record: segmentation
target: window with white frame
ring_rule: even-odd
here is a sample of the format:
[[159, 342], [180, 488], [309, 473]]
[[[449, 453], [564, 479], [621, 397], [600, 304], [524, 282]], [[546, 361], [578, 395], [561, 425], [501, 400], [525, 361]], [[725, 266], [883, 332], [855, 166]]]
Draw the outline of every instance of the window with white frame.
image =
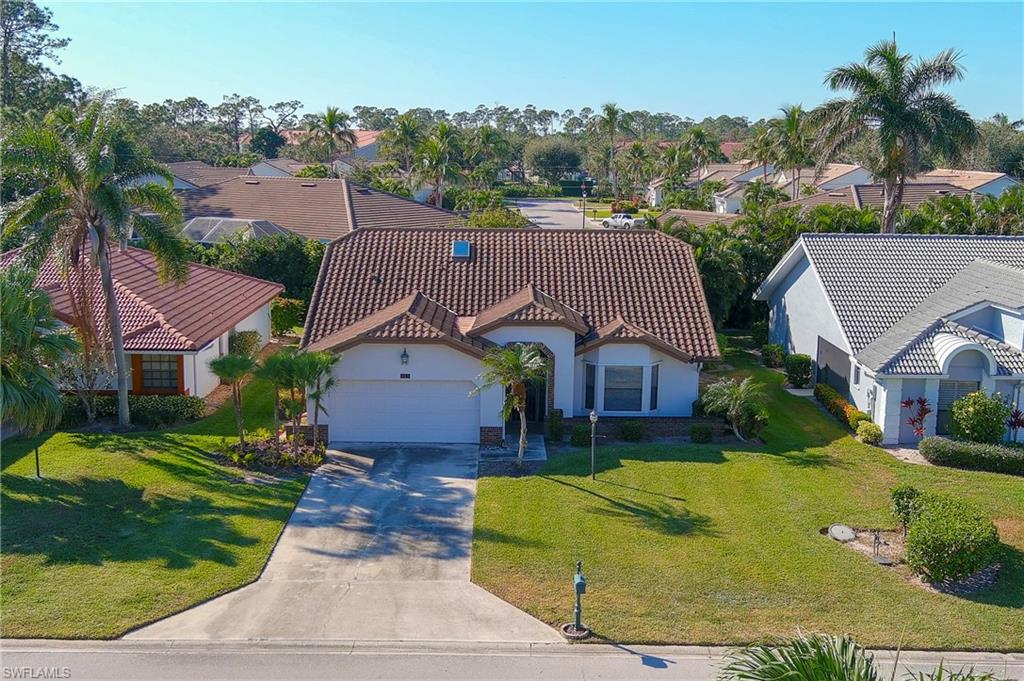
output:
[[644, 368], [640, 366], [607, 366], [604, 370], [604, 411], [617, 412], [638, 412], [643, 410], [643, 374]]
[[659, 376], [660, 370], [660, 364], [655, 364], [651, 366], [650, 385], [649, 410], [653, 411], [657, 409], [658, 403]]
[[596, 365], [587, 363], [585, 366], [585, 378], [584, 407], [588, 410], [593, 410], [595, 406], [596, 374]]

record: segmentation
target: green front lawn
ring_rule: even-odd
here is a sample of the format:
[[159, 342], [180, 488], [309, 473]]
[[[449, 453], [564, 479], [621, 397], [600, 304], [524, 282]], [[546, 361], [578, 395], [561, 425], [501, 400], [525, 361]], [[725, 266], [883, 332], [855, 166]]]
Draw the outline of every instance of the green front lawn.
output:
[[[204, 454], [225, 438], [235, 438], [233, 405], [229, 402], [211, 417], [178, 429], [122, 435], [64, 433], [3, 443], [1, 483], [2, 489], [2, 583], [0, 583], [3, 637], [109, 638], [246, 584], [257, 577], [305, 485], [305, 476], [261, 484], [242, 481], [237, 470], [220, 466]], [[273, 394], [263, 382], [255, 381], [245, 389], [247, 429], [269, 424]], [[33, 445], [39, 443], [43, 480], [34, 478]]]
[[[595, 483], [589, 479], [589, 450], [554, 458], [537, 476], [487, 478], [479, 481], [473, 551], [473, 581], [552, 625], [572, 619], [574, 561], [582, 558], [590, 589], [584, 601], [585, 622], [600, 636], [625, 642], [736, 644], [804, 631], [850, 632], [866, 645], [948, 649], [1024, 649], [1024, 480], [1009, 476], [902, 464], [884, 451], [861, 444], [810, 401], [788, 395], [781, 389], [782, 375], [754, 365], [749, 356], [733, 350], [725, 359], [741, 373], [752, 373], [769, 386], [771, 421], [764, 446], [678, 445], [599, 446], [599, 472]], [[818, 533], [833, 521], [861, 527], [894, 527], [888, 512], [888, 490], [900, 481], [977, 501], [995, 519], [1006, 547], [1003, 572], [995, 587], [967, 598], [930, 593]]]

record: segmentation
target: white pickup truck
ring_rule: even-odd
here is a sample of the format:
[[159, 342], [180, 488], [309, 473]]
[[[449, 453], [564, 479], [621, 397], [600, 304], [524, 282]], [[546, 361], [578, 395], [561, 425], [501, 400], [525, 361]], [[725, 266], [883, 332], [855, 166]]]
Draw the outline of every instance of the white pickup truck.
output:
[[628, 213], [618, 213], [610, 216], [602, 221], [602, 225], [606, 228], [611, 229], [626, 229], [643, 228], [645, 221], [643, 217], [636, 217]]

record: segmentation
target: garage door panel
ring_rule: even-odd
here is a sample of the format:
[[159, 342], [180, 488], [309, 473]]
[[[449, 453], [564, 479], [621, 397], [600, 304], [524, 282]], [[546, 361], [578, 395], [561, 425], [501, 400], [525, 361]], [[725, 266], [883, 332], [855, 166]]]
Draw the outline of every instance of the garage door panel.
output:
[[329, 419], [331, 439], [341, 441], [391, 442], [475, 443], [479, 441], [479, 395], [469, 395], [475, 385], [468, 381], [342, 381], [332, 396]]

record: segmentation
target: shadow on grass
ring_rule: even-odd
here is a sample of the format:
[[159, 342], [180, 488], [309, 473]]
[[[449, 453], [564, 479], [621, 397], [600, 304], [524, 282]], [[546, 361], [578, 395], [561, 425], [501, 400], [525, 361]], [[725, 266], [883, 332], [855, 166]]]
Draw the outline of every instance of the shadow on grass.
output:
[[966, 600], [1000, 607], [1015, 608], [1024, 607], [1024, 552], [1012, 546], [1003, 544], [1002, 568], [997, 582], [990, 588], [962, 597]]
[[[726, 462], [723, 452], [723, 447], [718, 445], [686, 445], [643, 444], [637, 445], [598, 446], [596, 450], [596, 464], [595, 469], [598, 473], [621, 468], [623, 461], [654, 462], [677, 462], [719, 464]], [[550, 459], [541, 471], [545, 474], [590, 475], [590, 449], [579, 448]]]
[[575, 489], [600, 500], [605, 504], [590, 509], [593, 513], [615, 519], [621, 519], [637, 523], [644, 527], [664, 534], [676, 536], [691, 534], [698, 534], [706, 536], [719, 536], [712, 526], [712, 520], [706, 515], [694, 513], [687, 509], [665, 502], [646, 503], [622, 498], [614, 498], [570, 482], [544, 475], [542, 479]]
[[548, 543], [534, 539], [512, 535], [489, 528], [476, 527], [473, 532], [473, 539], [488, 542], [512, 545], [522, 548], [551, 548]]
[[7, 475], [4, 480], [2, 495], [4, 514], [4, 552], [8, 554], [43, 554], [47, 564], [82, 564], [99, 565], [105, 562], [134, 562], [160, 559], [170, 569], [188, 569], [198, 561], [207, 560], [230, 566], [237, 562], [229, 547], [244, 547], [258, 543], [259, 539], [246, 536], [232, 528], [225, 516], [238, 510], [216, 506], [205, 498], [193, 496], [186, 499], [147, 494], [145, 489], [130, 486], [120, 480], [87, 478], [75, 481]]

